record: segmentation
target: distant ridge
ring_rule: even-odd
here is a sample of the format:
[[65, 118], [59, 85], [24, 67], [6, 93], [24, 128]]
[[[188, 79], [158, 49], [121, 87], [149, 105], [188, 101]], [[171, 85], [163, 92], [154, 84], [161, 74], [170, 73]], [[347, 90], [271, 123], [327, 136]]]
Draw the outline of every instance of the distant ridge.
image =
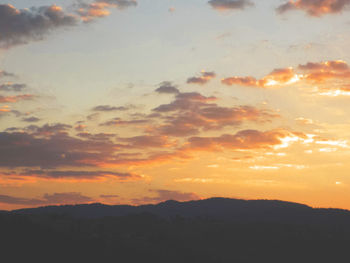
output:
[[108, 205], [97, 203], [91, 204], [52, 206], [26, 209], [14, 210], [8, 213], [19, 214], [51, 214], [68, 215], [77, 218], [91, 218], [116, 217], [134, 214], [148, 213], [167, 218], [179, 216], [192, 218], [197, 217], [214, 219], [250, 222], [262, 221], [266, 222], [305, 223], [344, 223], [348, 224], [350, 221], [350, 211], [346, 210], [338, 209], [312, 208], [306, 205], [297, 203], [275, 200], [250, 200], [219, 198], [211, 198], [203, 200], [182, 202], [171, 200], [152, 205], [142, 205], [138, 206], [124, 205]]
[[218, 198], [197, 201], [179, 202], [171, 200], [157, 204], [136, 206], [121, 205], [113, 206], [97, 204], [54, 206], [17, 210], [0, 214], [0, 232], [1, 262], [26, 262], [32, 259], [36, 262], [91, 262], [112, 263], [116, 262], [131, 263], [147, 262], [158, 263], [256, 263], [305, 263], [314, 263], [349, 262], [350, 228], [350, 211], [335, 209], [316, 209], [302, 204], [272, 200], [246, 200]]

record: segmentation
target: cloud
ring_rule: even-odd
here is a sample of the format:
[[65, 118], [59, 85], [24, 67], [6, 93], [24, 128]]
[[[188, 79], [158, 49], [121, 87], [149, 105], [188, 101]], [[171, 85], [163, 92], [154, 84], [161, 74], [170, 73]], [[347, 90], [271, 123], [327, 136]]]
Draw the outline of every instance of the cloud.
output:
[[[304, 134], [290, 132], [290, 131], [282, 129], [275, 129], [277, 130], [266, 131], [262, 132], [257, 130], [244, 130], [240, 131], [235, 134], [226, 134], [216, 137], [193, 137], [189, 138], [188, 143], [184, 146], [183, 150], [188, 152], [195, 151], [220, 151], [225, 149], [232, 150], [237, 151], [235, 150], [265, 149], [269, 149], [277, 147], [288, 147], [290, 142], [297, 140], [293, 138], [305, 137]], [[294, 139], [289, 141], [289, 137], [290, 138]]]
[[73, 128], [77, 131], [82, 132], [86, 129], [87, 126], [83, 124], [80, 124], [76, 126]]
[[25, 44], [31, 41], [36, 41], [41, 40], [54, 29], [73, 26], [77, 24], [77, 19], [73, 15], [65, 14], [61, 7], [54, 5], [49, 6], [33, 7], [29, 9], [17, 9], [13, 6], [8, 4], [0, 4], [0, 48], [9, 48], [21, 44]]
[[34, 136], [49, 136], [63, 134], [67, 134], [67, 131], [73, 126], [66, 124], [61, 123], [58, 123], [54, 124], [46, 124], [42, 126], [31, 125], [25, 128], [24, 127], [24, 131], [28, 132]]
[[330, 61], [314, 63], [310, 62], [304, 65], [300, 65], [297, 67], [305, 73], [305, 79], [314, 82], [321, 83], [331, 79], [350, 79], [350, 68], [345, 61], [338, 60], [336, 61]]
[[235, 77], [226, 78], [221, 81], [223, 84], [228, 85], [233, 85], [246, 86], [250, 86], [255, 87], [253, 86], [258, 86], [258, 82], [256, 78], [250, 76], [246, 77], [241, 77], [233, 76]]
[[91, 203], [95, 200], [91, 198], [86, 196], [85, 196], [80, 193], [76, 192], [69, 192], [67, 193], [61, 193], [45, 194], [40, 198], [24, 198], [5, 195], [0, 195], [0, 203], [7, 204], [17, 205], [32, 206], [56, 205], [71, 204]]
[[123, 120], [117, 117], [109, 121], [105, 122], [99, 125], [102, 126], [121, 126], [138, 125], [145, 124], [149, 122], [149, 120], [147, 119], [141, 119], [127, 120]]
[[213, 7], [212, 8], [220, 11], [229, 10], [242, 10], [248, 7], [255, 6], [253, 5], [255, 4], [248, 0], [211, 0], [207, 3], [209, 4]]
[[0, 195], [0, 203], [10, 204], [19, 205], [43, 205], [44, 201], [39, 199], [35, 199], [25, 198], [16, 197], [5, 195]]
[[296, 118], [295, 121], [300, 125], [313, 125], [316, 123], [311, 119], [306, 118], [302, 117], [298, 117], [300, 118]]
[[47, 203], [56, 204], [76, 204], [93, 202], [94, 201], [92, 198], [85, 196], [80, 193], [76, 192], [72, 192], [68, 193], [61, 193], [45, 194], [43, 197], [43, 198]]
[[107, 9], [110, 7], [109, 4], [101, 2], [95, 2], [90, 4], [82, 3], [81, 3], [77, 12], [81, 17], [82, 21], [89, 22], [97, 18], [105, 17], [110, 15], [110, 11]]
[[16, 110], [12, 110], [9, 106], [5, 105], [4, 106], [0, 106], [0, 118], [4, 116], [9, 116], [7, 115], [13, 114], [17, 117], [21, 116], [22, 114], [22, 113]]
[[29, 94], [23, 94], [25, 95], [9, 96], [4, 96], [0, 95], [0, 103], [13, 103], [24, 100], [29, 100], [33, 99], [34, 96]]
[[175, 191], [169, 190], [157, 189], [155, 190], [149, 190], [149, 192], [157, 194], [155, 195], [157, 196], [149, 197], [144, 197], [140, 199], [132, 199], [133, 203], [137, 204], [154, 203], [158, 203], [170, 200], [183, 201], [199, 200], [200, 198], [197, 194], [190, 192], [185, 192]]
[[248, 106], [241, 106], [229, 108], [217, 106], [202, 107], [196, 112], [180, 112], [177, 114], [167, 118], [166, 124], [160, 127], [160, 131], [164, 134], [175, 136], [186, 136], [196, 134], [202, 131], [213, 130], [219, 130], [227, 126], [239, 126], [244, 121], [264, 122], [276, 117], [278, 116], [272, 114], [267, 111]]
[[0, 78], [5, 77], [13, 77], [16, 76], [12, 73], [2, 70], [0, 70]]
[[[267, 148], [284, 143], [284, 138], [291, 136], [290, 132], [278, 130], [263, 132], [248, 130], [242, 131], [232, 135], [226, 134], [215, 137], [193, 136], [210, 130], [218, 131], [227, 126], [237, 126], [246, 121], [251, 121], [256, 123], [269, 121], [278, 116], [268, 111], [249, 106], [223, 107], [215, 104], [216, 97], [207, 97], [194, 92], [178, 93], [172, 103], [161, 105], [154, 110], [159, 115], [152, 117], [153, 121], [141, 135], [126, 137], [119, 137], [114, 134], [102, 133], [94, 134], [87, 132], [81, 132], [74, 136], [75, 131], [73, 126], [61, 123], [29, 126], [22, 128], [12, 128], [0, 133], [0, 166], [8, 172], [1, 174], [7, 178], [12, 176], [19, 177], [48, 179], [91, 180], [102, 179], [108, 177], [120, 180], [132, 180], [142, 178], [142, 176], [113, 170], [117, 167], [129, 167], [133, 165], [144, 165], [159, 164], [173, 159], [184, 160], [192, 158], [191, 152], [199, 150], [206, 151], [225, 149], [237, 150], [242, 149], [256, 149]], [[126, 120], [128, 125], [133, 124], [131, 120]], [[189, 137], [193, 137], [178, 139], [174, 137]], [[145, 121], [151, 121], [147, 117]], [[114, 120], [121, 123], [121, 120]]]
[[155, 90], [155, 92], [163, 94], [177, 94], [181, 92], [174, 86], [174, 84], [173, 86], [171, 82], [163, 82], [159, 85], [161, 86]]
[[92, 134], [88, 132], [81, 132], [83, 133], [78, 133], [77, 136], [87, 139], [95, 141], [110, 141], [114, 136], [115, 138], [115, 134], [104, 133]]
[[317, 87], [317, 94], [325, 96], [333, 97], [342, 96], [350, 96], [350, 67], [345, 61], [338, 60], [334, 61], [317, 62], [317, 63], [310, 62], [306, 64], [298, 66], [298, 69], [303, 72], [303, 79], [304, 81]]
[[121, 180], [120, 181], [141, 179], [142, 177], [139, 175], [134, 173], [113, 171], [101, 170], [53, 170], [43, 169], [39, 170], [31, 169], [26, 169], [20, 172], [12, 171], [0, 173], [1, 176], [11, 179], [11, 177], [22, 178], [38, 178], [52, 180], [56, 179], [81, 180], [95, 180], [105, 178], [111, 178]]
[[0, 84], [0, 91], [10, 91], [19, 92], [26, 88], [26, 84], [13, 83], [9, 82], [8, 83]]
[[294, 10], [300, 10], [305, 11], [308, 15], [316, 17], [320, 17], [327, 14], [333, 14], [340, 13], [346, 9], [350, 3], [350, 0], [289, 0], [289, 1], [281, 5], [276, 9], [278, 13], [282, 14], [283, 13]]
[[[141, 127], [130, 135], [117, 136], [116, 134], [104, 133], [89, 133], [90, 125], [79, 127], [83, 122], [76, 122], [72, 125], [61, 123], [38, 125], [33, 124], [26, 127], [8, 129], [0, 134], [0, 167], [7, 171], [11, 170], [15, 176], [25, 176], [29, 178], [60, 179], [94, 180], [109, 177], [120, 179], [142, 178], [132, 174], [113, 170], [118, 167], [129, 167], [133, 165], [142, 165], [157, 164], [171, 160], [185, 160], [191, 158], [190, 152], [196, 148], [196, 140], [204, 140], [204, 145], [208, 145], [208, 140], [214, 148], [230, 149], [224, 145], [231, 143], [233, 149], [239, 149], [238, 142], [243, 141], [251, 147], [263, 148], [262, 143], [254, 145], [246, 138], [253, 138], [253, 135], [243, 138], [242, 133], [230, 135], [220, 135], [220, 131], [226, 127], [232, 127], [236, 130], [239, 125], [248, 122], [260, 123], [269, 122], [279, 115], [268, 110], [246, 105], [226, 106], [221, 106], [216, 97], [206, 95], [196, 92], [181, 92], [170, 83], [162, 82], [156, 92], [171, 94], [172, 101], [154, 108], [150, 113], [128, 115], [125, 119], [115, 118], [100, 124], [99, 130], [101, 126], [118, 127]], [[111, 112], [122, 108], [106, 105], [98, 105], [93, 110]], [[271, 73], [275, 79], [283, 79], [290, 71], [276, 70]], [[34, 122], [39, 119], [21, 115], [23, 121]], [[201, 134], [209, 131], [216, 136], [210, 137], [205, 137]], [[224, 139], [231, 140], [225, 144]], [[8, 107], [3, 109], [8, 112]]]
[[202, 131], [211, 130], [219, 130], [227, 126], [238, 126], [244, 121], [265, 122], [277, 117], [279, 116], [268, 111], [249, 106], [223, 107], [213, 103], [216, 99], [215, 97], [206, 97], [198, 93], [179, 93], [171, 103], [158, 106], [153, 111], [160, 113], [163, 123], [154, 128], [153, 130], [164, 135], [181, 137], [182, 136], [188, 136], [196, 134]]
[[6, 113], [11, 112], [11, 109], [7, 106], [4, 106], [0, 107], [0, 112], [2, 113]]
[[157, 165], [168, 162], [175, 159], [182, 160], [186, 160], [194, 158], [183, 151], [179, 151], [175, 149], [168, 149], [163, 151], [155, 151], [149, 152], [145, 154], [135, 153], [123, 153], [116, 155], [114, 160], [109, 162], [105, 160], [100, 161], [95, 164], [99, 166], [106, 168], [112, 167], [127, 166], [138, 166]]
[[176, 95], [176, 99], [172, 102], [169, 104], [164, 104], [157, 107], [152, 110], [160, 113], [169, 112], [180, 110], [193, 110], [197, 108], [201, 105], [203, 105], [207, 102], [214, 101], [218, 99], [214, 97], [206, 97], [196, 92], [189, 92], [187, 93], [180, 93]]
[[143, 136], [138, 136], [126, 138], [118, 138], [119, 141], [128, 143], [127, 147], [130, 148], [143, 148], [141, 149], [150, 148], [167, 148], [171, 147], [175, 145], [175, 142], [170, 140], [168, 136], [164, 136], [142, 135]]
[[100, 195], [100, 197], [105, 199], [109, 199], [112, 198], [110, 199], [117, 198], [119, 197], [119, 195]]
[[121, 10], [129, 7], [136, 6], [137, 6], [137, 2], [134, 0], [97, 0], [92, 3], [88, 4], [84, 3], [80, 3], [76, 12], [78, 13], [82, 20], [86, 22], [90, 22], [97, 18], [105, 17], [110, 15], [110, 13], [109, 9], [112, 8], [116, 8]]
[[55, 130], [53, 127], [47, 126], [34, 129], [34, 132], [0, 132], [0, 167], [65, 167], [69, 166], [78, 167], [89, 166], [89, 162], [94, 162], [99, 160], [110, 159], [115, 149], [113, 149], [114, 145], [107, 141], [84, 140], [70, 136], [64, 132], [59, 132], [65, 130]]
[[122, 106], [118, 107], [106, 105], [100, 105], [95, 107], [91, 110], [93, 111], [102, 112], [121, 111], [125, 111], [129, 109], [128, 107]]
[[191, 77], [187, 79], [187, 83], [190, 84], [196, 84], [203, 85], [207, 83], [212, 79], [216, 77], [216, 76], [215, 72], [203, 72], [205, 71], [201, 72], [201, 76], [197, 77]]
[[[110, 14], [109, 9], [114, 8], [123, 9], [132, 6], [136, 6], [137, 2], [133, 0], [97, 0], [90, 4], [82, 3], [76, 4], [73, 8], [75, 14], [66, 13], [61, 7], [56, 5], [35, 7], [24, 9], [18, 9], [9, 4], [0, 4], [0, 48], [10, 48], [17, 45], [26, 44], [32, 41], [37, 41], [42, 40], [49, 34], [56, 29], [77, 26], [82, 21], [86, 22], [94, 20], [95, 18], [107, 16]], [[6, 72], [0, 70], [0, 77], [5, 75]]]
[[130, 179], [141, 177], [134, 174], [111, 171], [104, 171], [105, 168], [111, 169], [117, 166], [149, 164], [171, 158], [168, 153], [162, 153], [146, 150], [142, 154], [143, 158], [138, 158], [140, 153], [128, 152], [136, 148], [155, 148], [160, 147], [168, 149], [169, 151], [174, 142], [169, 140], [165, 136], [161, 137], [139, 136], [120, 139], [125, 144], [117, 144], [111, 139], [116, 135], [102, 134], [80, 134], [80, 137], [75, 137], [68, 135], [72, 126], [61, 124], [49, 125], [47, 124], [42, 126], [31, 125], [22, 129], [16, 128], [11, 128], [4, 132], [0, 132], [0, 166], [7, 170], [12, 169], [27, 169], [25, 173], [12, 173], [18, 176], [23, 175], [43, 178], [64, 177], [81, 178], [86, 179], [87, 177], [96, 178], [100, 176], [106, 176]]
[[31, 123], [40, 121], [40, 119], [36, 117], [32, 116], [33, 117], [27, 117], [22, 119], [22, 121]]
[[292, 84], [300, 80], [301, 76], [295, 73], [293, 68], [282, 68], [274, 70], [269, 74], [259, 80], [251, 76], [241, 77], [237, 76], [221, 79], [222, 84], [229, 85], [229, 86], [234, 85], [246, 86], [266, 88], [270, 87], [288, 85]]
[[100, 115], [100, 113], [98, 112], [91, 114], [86, 117], [88, 121], [95, 121], [99, 119]]
[[231, 86], [232, 85], [246, 86], [264, 88], [269, 88], [287, 86], [294, 84], [303, 83], [303, 84], [316, 86], [318, 90], [317, 92], [319, 95], [334, 96], [350, 96], [350, 67], [345, 61], [339, 60], [333, 60], [335, 61], [311, 62], [299, 65], [296, 69], [291, 67], [278, 69], [273, 70], [271, 73], [260, 79], [257, 79], [251, 76], [242, 77], [236, 76], [222, 79], [222, 84]]

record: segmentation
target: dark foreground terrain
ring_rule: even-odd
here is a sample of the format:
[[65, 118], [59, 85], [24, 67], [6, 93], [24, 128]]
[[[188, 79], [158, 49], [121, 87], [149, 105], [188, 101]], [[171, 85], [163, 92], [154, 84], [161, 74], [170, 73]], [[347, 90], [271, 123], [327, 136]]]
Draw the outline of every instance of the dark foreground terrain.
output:
[[218, 262], [277, 262], [281, 263], [298, 262], [350, 262], [350, 212], [345, 210], [325, 209], [313, 209], [307, 206], [288, 202], [259, 200], [251, 201], [215, 198], [206, 200], [186, 202], [168, 201], [160, 204], [135, 207], [129, 206], [106, 206], [101, 204], [49, 207], [0, 213], [0, 262], [119, 262], [123, 263], [140, 262], [184, 263], [189, 262], [213, 263]]

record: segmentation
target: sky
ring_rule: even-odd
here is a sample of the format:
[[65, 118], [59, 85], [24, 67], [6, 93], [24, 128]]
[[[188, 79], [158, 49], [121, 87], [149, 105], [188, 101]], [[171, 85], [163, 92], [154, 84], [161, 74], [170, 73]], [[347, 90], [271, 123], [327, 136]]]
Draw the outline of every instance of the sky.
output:
[[347, 116], [350, 112], [350, 0], [93, 0], [0, 0], [0, 209], [5, 210], [52, 205], [88, 203], [123, 204], [135, 205], [160, 202], [170, 199], [182, 201], [219, 197], [250, 199], [276, 199], [303, 203], [315, 207], [332, 207], [350, 209], [350, 120]]

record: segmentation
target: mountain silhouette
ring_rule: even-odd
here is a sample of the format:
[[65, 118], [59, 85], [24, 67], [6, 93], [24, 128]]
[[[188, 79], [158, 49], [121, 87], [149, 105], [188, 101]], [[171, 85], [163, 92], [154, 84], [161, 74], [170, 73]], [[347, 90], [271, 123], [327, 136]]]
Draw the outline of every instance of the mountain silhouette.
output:
[[350, 211], [337, 209], [317, 209], [301, 204], [272, 200], [247, 200], [215, 198], [205, 200], [181, 202], [171, 200], [154, 205], [131, 206], [125, 205], [110, 206], [101, 204], [53, 206], [0, 212], [0, 241], [1, 253], [0, 258], [4, 262], [23, 262], [27, 261], [40, 262], [119, 262], [125, 263], [148, 262], [171, 263], [180, 262], [210, 263], [277, 262], [281, 263], [310, 262], [349, 262], [350, 228]]
[[181, 202], [170, 200], [154, 205], [142, 205], [138, 206], [122, 205], [117, 205], [111, 206], [98, 203], [77, 205], [51, 206], [17, 210], [12, 211], [12, 213], [21, 214], [51, 214], [68, 215], [77, 218], [101, 218], [109, 216], [124, 216], [132, 214], [149, 213], [162, 217], [168, 218], [176, 216], [187, 217], [200, 217], [214, 219], [228, 220], [248, 222], [253, 222], [257, 221], [264, 222], [306, 223], [325, 222], [329, 223], [333, 220], [337, 223], [347, 223], [350, 219], [350, 211], [338, 209], [330, 209], [312, 208], [306, 205], [297, 203], [274, 200], [250, 200], [219, 198], [211, 198], [204, 200]]

